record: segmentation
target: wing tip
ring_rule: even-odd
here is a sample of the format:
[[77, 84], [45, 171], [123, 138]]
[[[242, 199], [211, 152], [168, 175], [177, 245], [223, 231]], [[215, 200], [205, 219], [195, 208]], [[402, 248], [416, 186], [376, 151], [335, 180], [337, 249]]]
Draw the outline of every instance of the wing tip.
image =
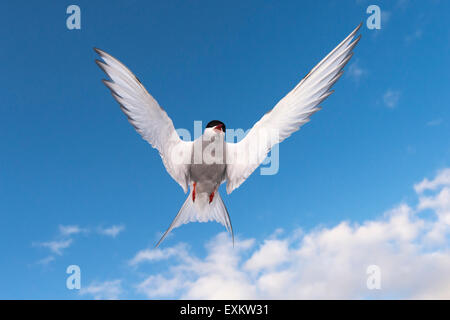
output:
[[93, 50], [103, 58], [106, 57], [111, 57], [112, 59], [112, 56], [105, 51], [96, 47], [93, 47]]
[[360, 40], [362, 36], [360, 33], [357, 38], [354, 39], [350, 45], [351, 46], [351, 50], [353, 50], [356, 45], [357, 45]]
[[353, 37], [360, 29], [362, 27], [363, 23], [364, 22], [360, 22], [360, 23], [350, 34], [347, 38]]
[[108, 74], [105, 68], [107, 64], [103, 61], [98, 59], [95, 59], [94, 61], [101, 70], [108, 75]]
[[161, 243], [162, 243], [165, 238], [167, 234], [167, 230], [156, 244], [154, 247], [154, 249], [157, 249]]
[[359, 31], [363, 24], [363, 22], [362, 22], [345, 38], [335, 49], [339, 47], [343, 44], [348, 40], [354, 37], [357, 32]]

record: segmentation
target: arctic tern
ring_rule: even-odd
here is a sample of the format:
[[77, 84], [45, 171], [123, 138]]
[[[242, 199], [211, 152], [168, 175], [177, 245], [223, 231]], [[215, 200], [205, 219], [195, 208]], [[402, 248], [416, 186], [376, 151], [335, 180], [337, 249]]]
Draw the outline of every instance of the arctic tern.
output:
[[172, 121], [158, 103], [147, 91], [135, 75], [121, 62], [100, 49], [94, 49], [104, 61], [95, 60], [99, 67], [108, 75], [111, 80], [103, 80], [129, 121], [143, 138], [158, 150], [166, 169], [173, 179], [180, 184], [185, 193], [190, 189], [190, 193], [173, 221], [156, 245], [157, 248], [173, 228], [189, 222], [205, 222], [214, 220], [224, 225], [234, 240], [233, 230], [228, 212], [218, 190], [219, 186], [225, 181], [228, 195], [241, 185], [246, 179], [262, 162], [275, 144], [280, 143], [303, 125], [308, 122], [311, 115], [320, 110], [319, 104], [334, 92], [329, 90], [342, 75], [344, 67], [353, 55], [353, 50], [361, 36], [354, 38], [361, 24], [353, 31], [306, 75], [294, 88], [257, 122], [243, 139], [236, 143], [225, 142], [225, 124], [217, 120], [209, 121], [202, 136], [194, 141], [183, 141], [176, 132]]

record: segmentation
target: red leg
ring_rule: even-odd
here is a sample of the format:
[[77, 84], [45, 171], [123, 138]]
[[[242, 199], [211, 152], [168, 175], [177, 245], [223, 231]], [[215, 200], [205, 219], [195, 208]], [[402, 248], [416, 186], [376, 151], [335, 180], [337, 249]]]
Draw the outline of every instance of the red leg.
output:
[[196, 182], [194, 182], [193, 185], [193, 189], [192, 198], [193, 202], [195, 202], [196, 192]]
[[215, 193], [214, 191], [210, 194], [209, 198], [209, 202], [210, 204], [213, 200]]

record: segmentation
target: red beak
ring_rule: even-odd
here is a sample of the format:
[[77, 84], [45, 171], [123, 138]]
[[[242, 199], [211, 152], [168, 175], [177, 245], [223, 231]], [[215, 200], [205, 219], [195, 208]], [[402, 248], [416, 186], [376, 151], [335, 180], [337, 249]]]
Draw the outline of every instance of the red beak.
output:
[[224, 131], [222, 129], [223, 125], [221, 124], [218, 125], [213, 128], [216, 130]]

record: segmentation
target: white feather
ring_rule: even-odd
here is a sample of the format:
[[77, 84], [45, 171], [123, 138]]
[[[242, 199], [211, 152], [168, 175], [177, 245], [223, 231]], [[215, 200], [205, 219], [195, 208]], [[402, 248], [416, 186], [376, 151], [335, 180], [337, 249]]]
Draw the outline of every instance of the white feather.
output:
[[175, 129], [172, 121], [158, 103], [147, 91], [141, 83], [131, 71], [119, 61], [107, 53], [98, 49], [94, 49], [104, 61], [95, 60], [99, 66], [111, 79], [111, 81], [103, 80], [104, 84], [110, 89], [113, 96], [118, 102], [122, 110], [127, 116], [129, 121], [141, 135], [142, 137], [158, 150], [166, 169], [175, 181], [177, 181], [186, 193], [188, 189], [188, 163], [187, 158], [190, 162], [192, 151], [192, 142], [186, 142], [180, 139]]
[[264, 115], [252, 128], [243, 140], [237, 143], [227, 143], [227, 190], [228, 194], [241, 185], [247, 178], [261, 163], [274, 145], [283, 141], [304, 124], [308, 122], [311, 115], [319, 110], [318, 105], [331, 94], [330, 88], [341, 77], [343, 68], [352, 56], [352, 50], [359, 40], [360, 36], [352, 42], [355, 35], [361, 26], [361, 24], [352, 32], [305, 76], [296, 87], [280, 100], [272, 110]]
[[192, 198], [192, 190], [181, 208], [169, 227], [158, 242], [155, 247], [158, 247], [173, 229], [190, 222], [202, 222], [217, 221], [223, 225], [231, 235], [234, 243], [234, 236], [230, 218], [228, 212], [219, 192], [216, 192], [212, 202], [209, 204], [209, 195], [205, 193], [198, 193], [194, 202]]

